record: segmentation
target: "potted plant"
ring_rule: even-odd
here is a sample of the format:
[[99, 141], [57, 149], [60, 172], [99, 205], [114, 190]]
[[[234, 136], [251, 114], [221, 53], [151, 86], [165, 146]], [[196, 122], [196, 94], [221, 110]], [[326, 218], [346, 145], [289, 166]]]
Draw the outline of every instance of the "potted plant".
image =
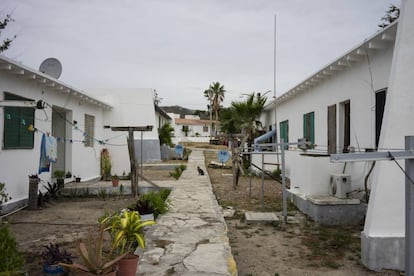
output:
[[58, 264], [60, 263], [71, 264], [73, 263], [72, 259], [73, 259], [72, 255], [65, 250], [60, 249], [58, 244], [52, 244], [52, 243], [48, 246], [43, 246], [46, 248], [42, 251], [41, 256], [43, 263], [43, 270], [46, 276], [56, 276], [65, 275], [66, 271], [64, 267]]
[[155, 208], [151, 200], [147, 197], [143, 195], [141, 195], [138, 199], [135, 204], [129, 207], [131, 210], [138, 211], [140, 215], [142, 220], [154, 220], [154, 218]]
[[112, 248], [120, 254], [125, 254], [127, 255], [118, 262], [118, 276], [135, 276], [139, 257], [134, 253], [137, 247], [145, 248], [145, 239], [143, 229], [144, 227], [155, 224], [155, 221], [151, 220], [146, 221], [142, 221], [138, 212], [126, 210], [121, 213], [106, 217], [101, 222], [111, 234], [112, 238]]
[[[3, 203], [5, 203], [12, 199], [12, 197], [6, 192], [5, 183], [1, 183], [0, 181], [0, 213], [1, 215], [2, 207]], [[1, 217], [0, 219], [0, 224], [1, 222]]]
[[79, 176], [74, 176], [75, 180], [75, 182], [79, 182], [77, 183], [81, 182], [81, 177]]
[[57, 181], [58, 186], [63, 188], [64, 186], [64, 182], [65, 172], [62, 170], [55, 170], [53, 174], [56, 179], [56, 183]]
[[81, 241], [78, 245], [78, 251], [83, 264], [72, 264], [58, 263], [61, 265], [72, 270], [76, 271], [77, 275], [81, 275], [85, 276], [90, 275], [98, 275], [115, 276], [116, 272], [116, 263], [129, 253], [126, 253], [115, 256], [112, 253], [114, 252], [104, 252], [104, 238], [105, 230], [103, 226], [104, 225], [100, 225], [99, 230], [95, 232], [91, 232], [87, 239], [85, 241]]
[[112, 183], [113, 187], [118, 187], [119, 183], [119, 178], [116, 174], [112, 176]]
[[67, 173], [66, 171], [65, 178], [72, 178], [72, 175], [70, 171], [68, 171]]
[[151, 191], [147, 193], [141, 195], [137, 201], [137, 202], [134, 209], [138, 211], [141, 215], [149, 214], [148, 209], [153, 211], [154, 218], [156, 218], [161, 214], [165, 214], [169, 209], [169, 204], [167, 198], [169, 194], [169, 190], [167, 189], [162, 189], [159, 191]]

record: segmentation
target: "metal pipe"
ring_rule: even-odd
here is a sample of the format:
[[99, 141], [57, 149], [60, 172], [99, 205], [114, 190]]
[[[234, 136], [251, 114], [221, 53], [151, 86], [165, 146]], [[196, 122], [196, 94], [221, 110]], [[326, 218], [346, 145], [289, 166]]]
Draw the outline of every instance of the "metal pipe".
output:
[[264, 154], [262, 154], [262, 169], [261, 186], [261, 208], [263, 211], [264, 205]]
[[280, 145], [281, 154], [281, 158], [282, 164], [281, 163], [282, 169], [282, 188], [283, 204], [283, 208], [284, 224], [288, 223], [287, 222], [287, 193], [286, 189], [285, 162], [285, 149], [284, 140], [282, 137]]

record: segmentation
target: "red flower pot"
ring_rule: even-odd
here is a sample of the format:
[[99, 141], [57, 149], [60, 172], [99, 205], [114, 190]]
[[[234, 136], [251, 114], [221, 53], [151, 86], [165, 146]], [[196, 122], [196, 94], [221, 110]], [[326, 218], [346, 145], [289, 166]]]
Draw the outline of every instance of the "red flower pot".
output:
[[117, 264], [118, 264], [118, 268], [117, 275], [120, 276], [136, 276], [137, 269], [139, 258], [139, 256], [131, 254], [129, 254], [124, 258], [120, 260]]

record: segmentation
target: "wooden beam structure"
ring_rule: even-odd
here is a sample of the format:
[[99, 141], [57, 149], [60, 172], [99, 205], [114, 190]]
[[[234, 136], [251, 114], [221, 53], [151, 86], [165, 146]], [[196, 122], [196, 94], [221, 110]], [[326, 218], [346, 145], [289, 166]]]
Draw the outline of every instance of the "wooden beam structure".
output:
[[[128, 140], [127, 140], [129, 156], [130, 160], [131, 178], [131, 189], [132, 193], [136, 198], [138, 195], [138, 178], [136, 161], [135, 154], [134, 135], [134, 131], [144, 132], [145, 131], [152, 131], [153, 127], [152, 125], [148, 125], [146, 126], [120, 126], [118, 127], [104, 126], [104, 128], [109, 128], [113, 131], [128, 131]], [[141, 145], [143, 142], [143, 140], [141, 140]]]

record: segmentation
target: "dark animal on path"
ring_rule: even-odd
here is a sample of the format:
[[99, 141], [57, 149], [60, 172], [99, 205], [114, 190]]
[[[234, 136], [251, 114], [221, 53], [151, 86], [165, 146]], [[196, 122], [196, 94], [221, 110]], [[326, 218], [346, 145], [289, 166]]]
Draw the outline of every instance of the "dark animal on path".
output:
[[197, 167], [198, 173], [200, 175], [204, 175], [204, 171], [199, 167]]

